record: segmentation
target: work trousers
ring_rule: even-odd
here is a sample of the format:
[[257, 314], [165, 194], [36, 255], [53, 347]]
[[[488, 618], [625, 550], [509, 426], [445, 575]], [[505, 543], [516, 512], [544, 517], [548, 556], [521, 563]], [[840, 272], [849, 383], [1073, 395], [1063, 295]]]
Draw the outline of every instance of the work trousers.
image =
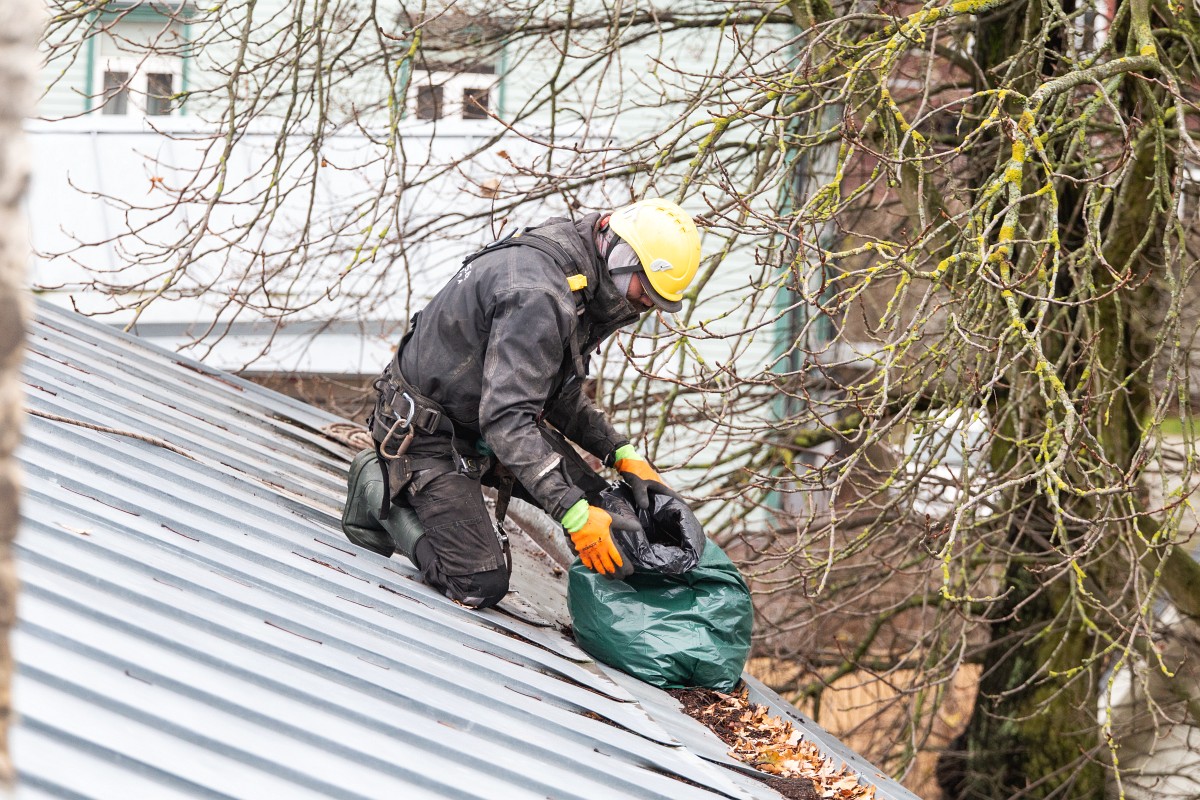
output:
[[[425, 530], [413, 555], [425, 581], [452, 599], [470, 607], [487, 608], [501, 601], [508, 591], [511, 566], [501, 534], [484, 501], [482, 486], [500, 488], [499, 466], [494, 456], [485, 456], [457, 442], [452, 449], [449, 436], [417, 434], [406, 453], [415, 460], [444, 457], [452, 468], [419, 469], [393, 500], [411, 506]], [[542, 425], [541, 430], [546, 439], [562, 457], [573, 483], [585, 492], [592, 503], [608, 485], [557, 431]], [[513, 482], [512, 495], [541, 507], [520, 482]]]

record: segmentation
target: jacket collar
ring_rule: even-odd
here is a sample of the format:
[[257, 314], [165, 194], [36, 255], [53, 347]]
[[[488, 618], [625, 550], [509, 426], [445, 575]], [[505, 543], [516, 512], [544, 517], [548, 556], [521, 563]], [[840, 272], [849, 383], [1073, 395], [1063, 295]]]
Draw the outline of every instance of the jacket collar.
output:
[[565, 218], [554, 218], [528, 232], [558, 243], [571, 255], [576, 266], [587, 279], [587, 287], [583, 290], [584, 313], [596, 327], [611, 332], [637, 320], [641, 312], [617, 290], [595, 246], [595, 232], [602, 215], [594, 212], [573, 223]]

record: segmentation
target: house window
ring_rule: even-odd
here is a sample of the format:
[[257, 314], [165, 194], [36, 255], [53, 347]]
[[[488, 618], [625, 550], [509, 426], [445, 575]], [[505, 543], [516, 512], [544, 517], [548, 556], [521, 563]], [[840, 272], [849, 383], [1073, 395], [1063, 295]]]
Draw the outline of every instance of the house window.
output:
[[148, 73], [147, 78], [146, 103], [146, 116], [163, 116], [168, 115], [172, 112], [171, 100], [173, 89], [174, 75], [170, 73]]
[[417, 118], [424, 120], [435, 120], [442, 118], [443, 98], [443, 87], [439, 85], [424, 85], [418, 87], [417, 98]]
[[107, 115], [126, 115], [128, 111], [129, 90], [128, 85], [129, 73], [120, 71], [104, 71], [103, 76], [103, 107], [102, 114]]
[[167, 116], [173, 112], [172, 100], [176, 75], [169, 72], [156, 72], [131, 76], [131, 71], [120, 69], [106, 69], [103, 73], [103, 114], [121, 116]]
[[94, 55], [90, 86], [90, 107], [103, 106], [102, 114], [130, 118], [171, 116], [181, 113], [179, 94], [184, 85], [184, 56], [187, 40], [185, 7], [177, 0], [131, 4], [128, 0], [112, 0], [108, 5], [111, 15], [102, 15], [103, 24], [99, 33], [89, 41]]
[[411, 80], [406, 112], [421, 120], [455, 119], [473, 121], [489, 121], [496, 110], [492, 106], [493, 91], [500, 84], [491, 65], [473, 63], [433, 64], [439, 68], [414, 70]]
[[485, 88], [467, 88], [462, 91], [463, 119], [487, 119], [489, 108], [489, 90]]

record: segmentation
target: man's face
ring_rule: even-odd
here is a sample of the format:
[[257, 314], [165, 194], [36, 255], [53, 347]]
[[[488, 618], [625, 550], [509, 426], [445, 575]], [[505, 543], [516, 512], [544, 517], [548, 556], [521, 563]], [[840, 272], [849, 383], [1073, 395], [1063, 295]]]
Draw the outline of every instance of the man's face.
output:
[[630, 245], [617, 237], [607, 254], [607, 267], [613, 272], [614, 278], [627, 276], [631, 279], [625, 294], [626, 299], [639, 311], [644, 312], [656, 306], [653, 300], [646, 290], [643, 282], [645, 278], [642, 272], [640, 259]]
[[654, 303], [652, 299], [645, 289], [642, 284], [642, 275], [635, 273], [632, 277], [629, 287], [626, 294], [626, 298], [637, 308], [643, 311], [649, 310], [654, 307]]

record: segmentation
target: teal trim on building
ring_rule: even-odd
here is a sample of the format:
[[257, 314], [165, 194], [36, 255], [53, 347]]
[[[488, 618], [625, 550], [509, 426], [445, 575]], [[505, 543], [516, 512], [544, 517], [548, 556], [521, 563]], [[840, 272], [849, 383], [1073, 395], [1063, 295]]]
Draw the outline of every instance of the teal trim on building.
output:
[[398, 119], [403, 120], [407, 117], [407, 101], [412, 75], [412, 66], [413, 58], [407, 55], [400, 61], [397, 76], [398, 90], [395, 94], [400, 105], [398, 112]]
[[188, 20], [195, 16], [196, 12], [195, 6], [187, 2], [113, 2], [106, 5], [100, 13], [109, 16], [115, 16], [120, 15], [122, 19], [126, 19], [133, 22], [155, 21], [165, 18], [172, 18], [182, 20]]
[[[774, 327], [774, 344], [771, 355], [781, 360], [774, 371], [795, 374], [807, 367], [806, 351], [821, 347], [833, 341], [836, 331], [833, 321], [819, 306], [833, 297], [833, 290], [826, 279], [832, 267], [826, 264], [809, 276], [803, 293], [793, 290], [784, 269], [779, 275], [780, 285], [774, 305], [779, 317]], [[811, 191], [816, 176], [810, 153], [788, 152], [785, 165], [790, 178], [780, 186], [778, 200], [780, 216], [794, 215], [803, 205]], [[791, 419], [802, 412], [807, 404], [802, 400], [780, 393], [772, 401], [772, 409], [777, 420]], [[774, 241], [781, 250], [779, 263], [786, 269], [799, 257], [781, 236]], [[831, 224], [826, 223], [818, 234], [817, 245], [822, 248], [830, 247]], [[782, 497], [776, 492], [770, 492], [766, 499], [768, 506], [775, 509], [783, 509]], [[811, 305], [802, 302], [805, 294], [810, 296], [818, 291], [822, 292]], [[830, 118], [831, 110], [827, 108], [822, 115], [823, 121]], [[793, 56], [798, 59], [799, 53], [796, 45], [791, 45]], [[805, 341], [796, 346], [807, 326]], [[794, 34], [799, 35], [801, 29], [793, 26]], [[795, 131], [797, 137], [803, 131]]]
[[[84, 101], [84, 113], [93, 111], [94, 81], [96, 50], [95, 36], [89, 36], [86, 41], [85, 54]], [[89, 19], [89, 29], [91, 21]]]
[[182, 35], [185, 42], [181, 58], [180, 93], [181, 98], [178, 108], [179, 116], [187, 115], [187, 96], [189, 89], [189, 66], [192, 59], [192, 49], [191, 26], [189, 21], [185, 21], [182, 26]]
[[506, 92], [508, 69], [508, 41], [507, 36], [502, 43], [500, 49], [500, 56], [498, 68], [497, 101], [496, 116], [501, 121], [505, 121]]

